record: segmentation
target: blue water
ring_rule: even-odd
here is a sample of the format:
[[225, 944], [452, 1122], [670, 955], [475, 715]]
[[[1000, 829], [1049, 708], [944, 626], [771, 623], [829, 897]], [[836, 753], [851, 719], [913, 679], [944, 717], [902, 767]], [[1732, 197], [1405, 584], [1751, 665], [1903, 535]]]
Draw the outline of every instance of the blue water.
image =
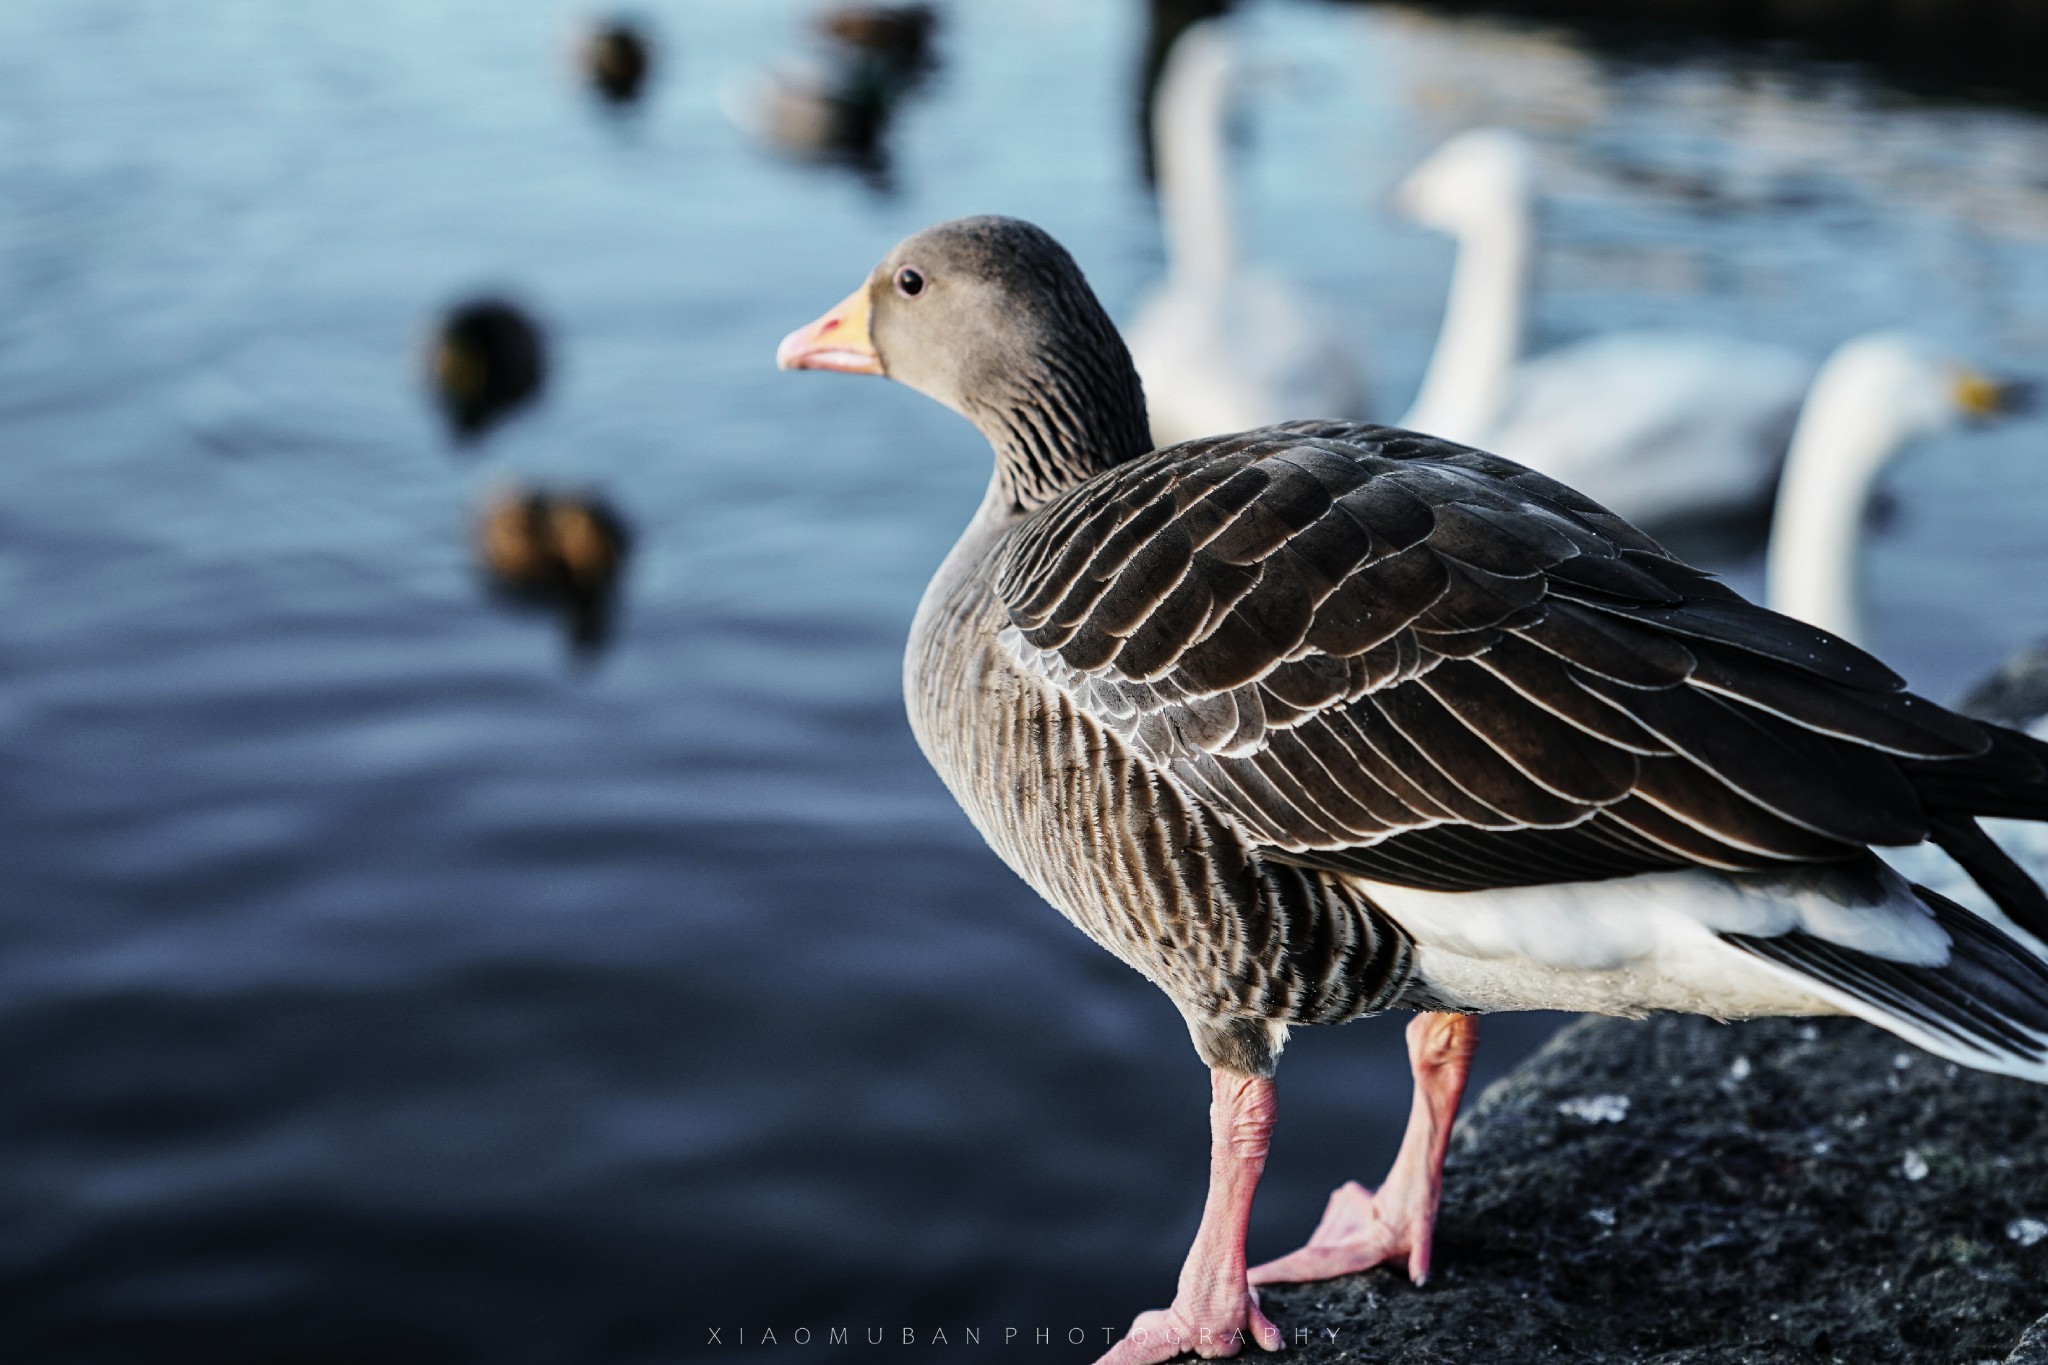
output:
[[[1084, 0], [954, 4], [940, 78], [900, 113], [891, 191], [765, 154], [726, 115], [745, 77], [804, 45], [805, 3], [643, 4], [666, 58], [646, 108], [615, 118], [569, 78], [574, 6], [531, 0], [162, 6], [135, 0], [15, 0], [0, 11], [0, 1358], [9, 1360], [650, 1362], [702, 1358], [710, 1339], [850, 1329], [1053, 1332], [1033, 1358], [1088, 1358], [1064, 1340], [1164, 1302], [1201, 1201], [1206, 1084], [1172, 1008], [1033, 898], [983, 847], [914, 751], [897, 699], [899, 645], [921, 586], [978, 499], [988, 455], [957, 417], [887, 383], [774, 372], [774, 341], [842, 296], [898, 236], [959, 212], [1017, 212], [1054, 229], [1123, 313], [1162, 264], [1130, 126], [1143, 13]], [[1433, 335], [1450, 249], [1387, 216], [1388, 186], [1443, 133], [1484, 118], [1516, 121], [1541, 138], [1553, 180], [1535, 321], [1546, 343], [1625, 323], [1713, 325], [1820, 349], [1861, 328], [1910, 322], [1992, 368], [2048, 371], [2048, 132], [2036, 116], [1904, 106], [1854, 72], [1614, 66], [1557, 39], [1355, 8], [1269, 4], [1242, 16], [1255, 67], [1243, 157], [1246, 238], [1354, 323], [1388, 411], [1405, 403]], [[2039, 423], [1936, 441], [1897, 468], [1865, 578], [1876, 645], [1942, 697], [2048, 626], [2048, 478]], [[470, 521], [486, 490], [516, 479], [601, 489], [639, 530], [613, 649], [578, 668], [546, 621], [497, 609], [471, 566]], [[1383, 1169], [1408, 1104], [1397, 1019], [1299, 1037], [1282, 1069], [1283, 1118], [1252, 1238], [1260, 1256], [1298, 1241], [1332, 1183]], [[456, 452], [417, 380], [436, 309], [479, 289], [520, 297], [549, 325], [557, 365], [542, 405]], [[1555, 1021], [1490, 1021], [1486, 1076], [1528, 1051]]]

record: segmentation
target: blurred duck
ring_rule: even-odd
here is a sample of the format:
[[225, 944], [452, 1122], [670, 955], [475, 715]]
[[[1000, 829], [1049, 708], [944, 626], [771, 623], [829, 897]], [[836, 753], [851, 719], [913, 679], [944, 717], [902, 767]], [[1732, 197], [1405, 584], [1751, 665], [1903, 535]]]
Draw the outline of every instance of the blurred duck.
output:
[[854, 52], [865, 54], [885, 64], [906, 83], [914, 81], [937, 65], [932, 40], [939, 19], [931, 5], [915, 4], [896, 6], [848, 6], [827, 11], [818, 20], [819, 30], [828, 38]]
[[1232, 52], [1224, 30], [1212, 20], [1187, 27], [1167, 57], [1154, 108], [1154, 141], [1168, 261], [1168, 279], [1142, 303], [1128, 332], [1130, 348], [1145, 389], [1154, 441], [1163, 446], [1205, 435], [1240, 431], [1295, 417], [1354, 417], [1363, 414], [1363, 390], [1356, 361], [1337, 335], [1283, 279], [1241, 260], [1232, 222], [1225, 131], [1234, 77]]
[[736, 90], [726, 102], [732, 119], [747, 131], [787, 155], [812, 163], [845, 165], [862, 172], [880, 188], [888, 184], [887, 132], [898, 102], [920, 83], [935, 63], [930, 40], [938, 18], [928, 5], [837, 8], [819, 17], [816, 30], [825, 40], [825, 51], [817, 60], [767, 73], [746, 89]]
[[542, 386], [547, 365], [540, 327], [518, 306], [502, 299], [484, 298], [458, 305], [445, 316], [432, 341], [429, 364], [431, 383], [457, 438], [470, 440], [536, 397]]
[[641, 95], [652, 64], [652, 43], [636, 25], [624, 20], [613, 20], [594, 25], [585, 37], [580, 49], [580, 62], [587, 81], [606, 100], [616, 105], [631, 105]]
[[1632, 521], [1655, 525], [1766, 509], [1813, 363], [1791, 349], [1711, 334], [1637, 330], [1611, 333], [1523, 360], [1520, 349], [1533, 243], [1534, 157], [1522, 137], [1502, 129], [1477, 129], [1453, 137], [1409, 176], [1397, 190], [1397, 202], [1413, 219], [1456, 237], [1458, 254], [1439, 338], [1414, 404], [1397, 424], [1503, 455], [1577, 487]]
[[606, 641], [619, 577], [630, 546], [630, 534], [622, 518], [603, 501], [586, 495], [517, 489], [496, 493], [485, 505], [477, 530], [481, 560], [496, 590], [511, 600], [560, 612], [568, 626], [572, 645], [580, 652], [593, 652]]
[[768, 73], [758, 80], [754, 89], [731, 102], [732, 118], [756, 137], [788, 156], [815, 163], [847, 165], [880, 182], [886, 178], [888, 163], [886, 134], [895, 96], [872, 63], [854, 62], [793, 67]]
[[1990, 379], [1932, 351], [1907, 335], [1889, 332], [1859, 337], [1841, 346], [1822, 367], [1801, 410], [1778, 491], [1768, 553], [1767, 605], [1857, 643], [1867, 644], [1856, 593], [1856, 571], [1865, 515], [1878, 474], [1910, 443], [1960, 425], [2026, 409], [2032, 398], [2030, 386]]

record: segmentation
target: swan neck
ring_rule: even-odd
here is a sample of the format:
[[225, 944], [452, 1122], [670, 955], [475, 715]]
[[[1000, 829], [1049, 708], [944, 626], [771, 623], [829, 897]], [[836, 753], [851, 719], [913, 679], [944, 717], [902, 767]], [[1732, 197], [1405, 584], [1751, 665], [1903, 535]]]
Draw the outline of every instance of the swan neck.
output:
[[1416, 400], [1400, 425], [1455, 441], [1474, 443], [1484, 440], [1500, 419], [1507, 402], [1521, 346], [1525, 301], [1532, 250], [1530, 209], [1525, 192], [1511, 195], [1504, 211], [1459, 229], [1457, 253], [1442, 326]]
[[1904, 444], [1908, 434], [1877, 398], [1817, 382], [1798, 423], [1781, 478], [1767, 554], [1767, 604], [1774, 610], [1805, 621], [1858, 644], [1865, 640], [1856, 581], [1864, 518], [1878, 475]]
[[1231, 213], [1225, 123], [1228, 98], [1227, 71], [1217, 62], [1172, 62], [1154, 113], [1154, 137], [1159, 156], [1159, 179], [1163, 224], [1170, 270], [1175, 277], [1213, 280], [1227, 277], [1236, 266], [1237, 248]]

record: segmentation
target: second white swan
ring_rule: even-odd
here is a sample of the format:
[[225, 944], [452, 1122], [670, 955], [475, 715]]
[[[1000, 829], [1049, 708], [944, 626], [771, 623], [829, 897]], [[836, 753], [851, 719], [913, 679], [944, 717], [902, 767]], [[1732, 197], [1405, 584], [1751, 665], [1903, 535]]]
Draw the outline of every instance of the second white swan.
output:
[[1522, 334], [1534, 240], [1534, 155], [1522, 136], [1486, 127], [1456, 135], [1408, 176], [1397, 192], [1397, 202], [1412, 218], [1456, 237], [1458, 253], [1438, 341], [1416, 400], [1397, 424], [1499, 453], [1582, 489], [1630, 520], [1653, 524], [1767, 507], [1813, 363], [1789, 348], [1711, 334], [1638, 330], [1611, 333], [1523, 360]]

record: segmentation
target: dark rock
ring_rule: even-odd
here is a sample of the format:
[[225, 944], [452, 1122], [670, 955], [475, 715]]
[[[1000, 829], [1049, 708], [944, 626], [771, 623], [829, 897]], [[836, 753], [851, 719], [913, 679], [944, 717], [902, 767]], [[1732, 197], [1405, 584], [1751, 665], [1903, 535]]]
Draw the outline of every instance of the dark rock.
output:
[[2002, 1365], [2048, 1365], [2048, 1317], [2036, 1321], [2027, 1331]]
[[1678, 1015], [1646, 1021], [1586, 1020], [1565, 1030], [1537, 1057], [1485, 1094], [1453, 1139], [1430, 1284], [1419, 1290], [1393, 1270], [1264, 1292], [1265, 1309], [1290, 1337], [1290, 1361], [1414, 1365], [1540, 1362], [1648, 1365], [1792, 1365], [1796, 1362], [2047, 1362], [2048, 1215], [2048, 1088], [1960, 1069], [1852, 1019], [1768, 1020], [1729, 1025]]

